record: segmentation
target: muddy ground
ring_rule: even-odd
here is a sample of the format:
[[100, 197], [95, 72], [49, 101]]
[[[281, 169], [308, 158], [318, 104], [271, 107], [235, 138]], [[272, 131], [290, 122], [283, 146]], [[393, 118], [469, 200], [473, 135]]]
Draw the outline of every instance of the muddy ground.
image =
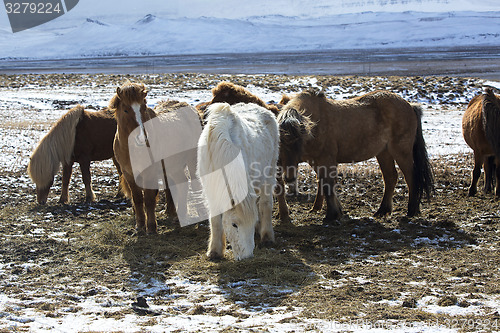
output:
[[[81, 317], [86, 321], [111, 320], [116, 323], [132, 319], [135, 326], [128, 330], [118, 326], [99, 329], [81, 325], [75, 330], [152, 331], [163, 329], [199, 331], [211, 330], [228, 331], [243, 329], [251, 331], [299, 331], [320, 330], [359, 331], [352, 323], [392, 328], [408, 325], [465, 331], [494, 331], [500, 326], [500, 256], [500, 226], [499, 201], [491, 194], [478, 193], [476, 197], [467, 197], [472, 161], [472, 154], [452, 154], [433, 158], [436, 192], [432, 199], [423, 203], [420, 217], [406, 218], [407, 188], [401, 176], [394, 197], [394, 213], [386, 218], [371, 218], [381, 199], [383, 184], [380, 172], [375, 162], [341, 166], [340, 197], [346, 216], [333, 225], [323, 225], [323, 212], [310, 212], [315, 188], [314, 177], [304, 165], [298, 195], [288, 197], [293, 222], [284, 226], [274, 214], [276, 244], [269, 248], [256, 248], [254, 258], [238, 262], [233, 260], [229, 251], [224, 260], [211, 262], [205, 256], [209, 229], [206, 222], [182, 228], [165, 216], [162, 197], [157, 208], [159, 235], [141, 236], [135, 232], [132, 208], [126, 200], [115, 198], [117, 177], [109, 162], [93, 164], [94, 188], [100, 201], [84, 205], [84, 193], [79, 172], [76, 167], [70, 191], [72, 203], [68, 205], [57, 204], [61, 180], [58, 174], [47, 206], [37, 205], [33, 186], [22, 168], [3, 168], [0, 201], [0, 291], [4, 298], [0, 312], [0, 331], [58, 328], [70, 318]], [[56, 76], [59, 85], [78, 84], [73, 77], [68, 84], [64, 76]], [[15, 85], [17, 80], [4, 78], [4, 86]], [[197, 84], [201, 90], [208, 86], [201, 79]], [[140, 307], [142, 300], [142, 296], [149, 307]], [[462, 88], [457, 83], [455, 95]], [[215, 318], [214, 324], [205, 318]], [[244, 81], [242, 76], [233, 79]]]

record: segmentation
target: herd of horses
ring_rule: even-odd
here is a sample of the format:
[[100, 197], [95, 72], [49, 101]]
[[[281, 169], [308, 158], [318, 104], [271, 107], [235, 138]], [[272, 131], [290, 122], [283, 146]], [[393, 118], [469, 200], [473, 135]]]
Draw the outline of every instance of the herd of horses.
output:
[[[74, 162], [79, 162], [86, 191], [86, 202], [96, 201], [91, 182], [90, 162], [112, 158], [121, 180], [117, 195], [131, 198], [138, 232], [157, 233], [155, 210], [159, 189], [141, 185], [133, 171], [129, 143], [131, 132], [139, 130], [136, 141], [149, 147], [153, 133], [143, 125], [154, 118], [181, 108], [190, 108], [202, 125], [202, 132], [198, 136], [196, 170], [210, 215], [210, 237], [207, 255], [210, 259], [222, 258], [228, 241], [237, 260], [251, 257], [253, 253], [255, 231], [263, 244], [273, 243], [272, 213], [273, 195], [277, 197], [280, 221], [285, 224], [291, 222], [285, 195], [285, 183], [295, 182], [299, 162], [308, 162], [318, 177], [318, 189], [312, 210], [320, 210], [326, 200], [325, 223], [337, 220], [344, 214], [336, 194], [338, 164], [363, 161], [376, 157], [382, 172], [384, 184], [384, 195], [375, 216], [384, 216], [392, 213], [393, 205], [392, 200], [398, 176], [395, 164], [399, 166], [408, 187], [408, 216], [418, 215], [422, 197], [430, 197], [434, 190], [433, 173], [422, 132], [422, 109], [394, 93], [380, 90], [347, 100], [334, 100], [327, 98], [323, 92], [311, 89], [289, 96], [284, 96], [278, 104], [268, 104], [242, 87], [229, 82], [222, 82], [212, 89], [213, 99], [194, 107], [175, 101], [160, 102], [154, 109], [148, 108], [146, 99], [148, 91], [144, 85], [128, 81], [117, 89], [107, 108], [93, 112], [87, 111], [81, 106], [76, 106], [61, 117], [41, 140], [30, 158], [28, 173], [36, 186], [37, 203], [46, 203], [50, 188], [61, 164], [63, 170], [60, 203], [69, 203], [68, 187]], [[483, 165], [485, 169], [484, 192], [490, 192], [493, 186], [493, 172], [496, 177], [496, 195], [500, 197], [500, 159], [500, 138], [497, 131], [500, 126], [500, 99], [490, 88], [471, 100], [463, 116], [463, 134], [466, 142], [473, 149], [475, 163], [468, 195], [473, 196], [477, 191], [477, 184]], [[175, 217], [180, 207], [175, 205], [169, 187], [165, 185], [167, 217]], [[237, 157], [241, 158], [241, 167], [227, 168]], [[224, 178], [206, 176], [218, 174], [220, 169]], [[162, 164], [164, 174], [168, 172], [169, 166]]]

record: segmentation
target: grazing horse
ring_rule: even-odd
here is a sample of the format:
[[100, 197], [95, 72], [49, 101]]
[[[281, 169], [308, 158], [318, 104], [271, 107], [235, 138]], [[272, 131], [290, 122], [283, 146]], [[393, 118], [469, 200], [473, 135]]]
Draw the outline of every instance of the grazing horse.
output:
[[477, 192], [477, 185], [483, 164], [485, 169], [484, 192], [487, 193], [492, 190], [493, 170], [496, 169], [496, 184], [495, 195], [500, 196], [500, 160], [500, 139], [499, 135], [500, 127], [500, 97], [494, 94], [491, 88], [487, 88], [485, 93], [474, 97], [469, 103], [462, 120], [462, 125], [463, 135], [466, 142], [473, 150], [474, 154], [474, 166], [472, 174], [472, 181], [468, 193], [469, 196], [474, 196]]
[[[114, 110], [117, 123], [117, 131], [114, 140], [113, 147], [116, 159], [120, 165], [122, 172], [121, 183], [123, 191], [127, 197], [131, 197], [135, 213], [136, 221], [136, 227], [139, 232], [145, 232], [152, 234], [157, 232], [157, 227], [155, 211], [159, 187], [153, 188], [143, 188], [139, 187], [134, 176], [134, 172], [130, 158], [129, 141], [130, 134], [138, 127], [140, 133], [136, 139], [140, 145], [149, 145], [147, 135], [152, 133], [146, 133], [144, 124], [148, 121], [158, 116], [154, 111], [146, 106], [146, 102], [147, 90], [143, 84], [138, 84], [127, 81], [125, 84], [117, 88], [116, 93], [111, 100], [109, 104], [109, 108]], [[167, 205], [167, 215], [175, 215], [175, 207], [169, 188], [165, 186]]]
[[326, 198], [327, 208], [325, 222], [339, 219], [343, 213], [335, 192], [338, 164], [356, 162], [376, 157], [381, 168], [385, 184], [382, 202], [374, 216], [383, 216], [392, 212], [392, 198], [398, 176], [395, 166], [395, 160], [402, 171], [409, 189], [408, 216], [413, 216], [419, 213], [419, 205], [424, 192], [429, 197], [433, 189], [433, 174], [428, 158], [422, 133], [421, 120], [422, 110], [417, 106], [413, 106], [396, 94], [384, 91], [376, 91], [356, 98], [339, 101], [327, 99], [323, 93], [312, 90], [300, 93], [291, 99], [278, 116], [281, 137], [280, 164], [286, 181], [295, 181], [298, 162], [308, 161], [318, 175], [321, 192]]
[[274, 234], [272, 226], [272, 214], [273, 192], [276, 181], [276, 168], [279, 149], [279, 132], [276, 117], [268, 110], [258, 105], [241, 103], [231, 106], [226, 103], [217, 103], [208, 107], [208, 118], [198, 143], [198, 172], [210, 214], [210, 237], [207, 255], [211, 260], [223, 257], [227, 239], [230, 244], [236, 261], [253, 256], [255, 229], [259, 233], [262, 243], [274, 243]]
[[36, 185], [37, 200], [38, 204], [45, 204], [55, 175], [58, 171], [61, 163], [63, 165], [61, 197], [60, 195], [59, 203], [69, 203], [69, 183], [74, 162], [79, 162], [86, 193], [86, 202], [93, 202], [96, 198], [91, 186], [90, 162], [104, 160], [112, 158], [119, 174], [122, 174], [113, 154], [113, 142], [117, 126], [112, 112], [107, 109], [94, 112], [84, 110], [83, 106], [78, 105], [70, 110], [57, 121], [48, 134], [43, 137], [34, 151], [30, 159], [27, 170], [30, 177]]
[[[207, 114], [205, 111], [208, 106], [214, 103], [221, 103], [223, 102], [232, 105], [239, 103], [254, 103], [271, 111], [276, 116], [278, 115], [281, 108], [289, 101], [290, 97], [286, 95], [283, 95], [281, 101], [276, 105], [266, 103], [260, 98], [241, 86], [227, 81], [222, 81], [217, 86], [212, 89], [212, 93], [213, 97], [211, 101], [199, 104], [196, 107], [199, 112], [202, 119], [206, 118]], [[288, 208], [283, 196], [277, 195], [279, 208], [279, 213], [280, 219], [284, 222], [290, 222]], [[276, 194], [280, 192], [284, 191], [284, 184], [281, 176], [277, 178]]]

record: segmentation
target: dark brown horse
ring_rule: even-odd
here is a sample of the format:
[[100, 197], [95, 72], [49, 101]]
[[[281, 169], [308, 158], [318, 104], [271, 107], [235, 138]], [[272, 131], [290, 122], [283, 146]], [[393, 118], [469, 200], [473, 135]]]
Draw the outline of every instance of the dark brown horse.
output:
[[468, 192], [469, 196], [474, 196], [477, 192], [477, 186], [478, 180], [481, 174], [483, 164], [485, 169], [484, 192], [487, 193], [492, 190], [493, 176], [494, 169], [496, 169], [496, 184], [495, 195], [500, 197], [500, 166], [500, 138], [499, 134], [500, 128], [500, 97], [494, 94], [492, 90], [488, 88], [485, 93], [474, 97], [469, 103], [462, 120], [462, 125], [463, 135], [466, 142], [474, 151], [474, 166], [472, 174], [472, 181]]
[[58, 120], [46, 136], [42, 138], [32, 155], [28, 167], [28, 174], [36, 185], [37, 199], [38, 204], [45, 204], [55, 175], [58, 171], [61, 163], [63, 165], [61, 194], [59, 203], [69, 203], [69, 183], [74, 162], [79, 162], [86, 193], [86, 202], [93, 202], [96, 198], [92, 189], [90, 169], [90, 161], [99, 161], [112, 158], [119, 174], [121, 174], [120, 168], [113, 156], [113, 142], [117, 126], [112, 112], [107, 109], [95, 112], [84, 110], [83, 106], [78, 105], [70, 110]]
[[413, 216], [419, 213], [420, 200], [424, 193], [429, 197], [433, 189], [433, 174], [428, 158], [422, 133], [421, 120], [421, 108], [413, 106], [396, 94], [384, 91], [376, 91], [353, 99], [338, 101], [327, 99], [323, 93], [316, 91], [306, 91], [297, 95], [290, 100], [278, 116], [281, 134], [280, 164], [286, 181], [295, 181], [298, 162], [307, 161], [317, 173], [321, 192], [326, 197], [327, 209], [325, 221], [335, 220], [341, 217], [342, 209], [335, 193], [336, 189], [337, 167], [339, 163], [349, 163], [362, 161], [376, 156], [383, 174], [385, 187], [382, 202], [375, 216], [382, 216], [392, 212], [392, 198], [398, 176], [395, 166], [396, 161], [402, 171], [409, 189], [408, 216]]

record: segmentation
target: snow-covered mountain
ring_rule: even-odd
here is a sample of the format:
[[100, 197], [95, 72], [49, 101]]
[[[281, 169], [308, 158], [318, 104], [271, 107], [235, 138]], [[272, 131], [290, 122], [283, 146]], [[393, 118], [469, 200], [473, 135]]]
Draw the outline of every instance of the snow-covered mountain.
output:
[[327, 1], [287, 0], [240, 2], [228, 0], [194, 0], [161, 2], [152, 0], [140, 1], [105, 1], [88, 0], [82, 1], [69, 13], [55, 20], [35, 28], [14, 34], [10, 30], [6, 16], [0, 16], [0, 58], [54, 59], [104, 56], [185, 54], [259, 52], [416, 47], [434, 48], [439, 47], [500, 45], [500, 4], [495, 0], [339, 0]]

